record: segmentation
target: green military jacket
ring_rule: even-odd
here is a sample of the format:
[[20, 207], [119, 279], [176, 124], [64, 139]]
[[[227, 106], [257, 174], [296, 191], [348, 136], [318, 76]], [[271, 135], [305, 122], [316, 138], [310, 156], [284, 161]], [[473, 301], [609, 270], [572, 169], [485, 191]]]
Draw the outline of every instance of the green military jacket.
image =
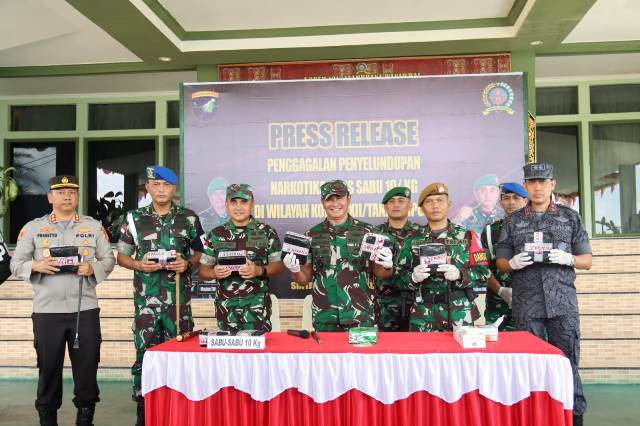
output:
[[306, 234], [312, 238], [308, 262], [313, 266], [313, 300], [312, 307], [314, 322], [326, 323], [336, 321], [344, 325], [356, 324], [373, 325], [375, 318], [374, 304], [375, 300], [375, 288], [369, 272], [369, 262], [364, 260], [359, 256], [361, 243], [365, 234], [372, 231], [372, 225], [348, 216], [346, 221], [339, 225], [333, 225], [327, 220], [311, 228]]
[[[281, 244], [277, 233], [270, 225], [256, 221], [252, 216], [249, 222], [245, 227], [238, 227], [230, 220], [226, 223], [211, 230], [207, 235], [204, 242], [204, 250], [200, 262], [205, 265], [213, 266], [217, 264], [218, 255], [222, 252], [245, 250], [247, 260], [262, 266], [281, 260]], [[256, 277], [246, 280], [241, 277], [238, 273], [234, 272], [229, 277], [219, 280], [218, 297], [223, 300], [232, 298], [247, 297], [259, 293], [267, 293], [269, 280], [267, 277]]]
[[399, 285], [405, 288], [415, 289], [419, 286], [429, 294], [439, 294], [448, 292], [448, 283], [443, 277], [433, 276], [428, 277], [424, 282], [417, 285], [411, 282], [411, 275], [414, 267], [419, 264], [419, 246], [430, 243], [441, 243], [445, 245], [449, 263], [454, 264], [461, 272], [461, 278], [453, 284], [458, 288], [474, 288], [484, 285], [489, 276], [489, 271], [485, 252], [476, 233], [449, 221], [446, 229], [436, 236], [431, 235], [431, 230], [427, 224], [423, 234], [404, 241], [406, 242], [398, 258], [398, 266], [401, 277]]
[[[146, 253], [162, 249], [167, 250], [175, 250], [188, 260], [194, 251], [201, 252], [203, 231], [197, 215], [191, 210], [172, 203], [170, 212], [162, 217], [153, 210], [153, 205], [129, 211], [119, 231], [118, 252], [132, 257], [136, 260], [141, 261]], [[148, 273], [140, 271], [134, 271], [134, 303], [152, 306], [175, 303], [175, 272], [164, 270]], [[181, 275], [181, 281], [180, 304], [186, 304], [190, 302], [191, 295], [188, 287], [190, 280], [190, 270]]]
[[387, 236], [392, 241], [392, 250], [394, 257], [393, 261], [394, 267], [393, 273], [391, 277], [387, 279], [376, 279], [378, 294], [381, 297], [399, 296], [401, 285], [401, 269], [398, 264], [399, 255], [406, 241], [410, 239], [424, 234], [424, 226], [418, 224], [413, 222], [409, 221], [400, 229], [392, 228], [388, 222], [375, 226], [373, 232]]
[[[490, 270], [493, 275], [502, 286], [510, 287], [513, 279], [512, 275], [508, 273], [504, 273], [499, 270], [496, 265], [496, 248], [500, 235], [504, 221], [504, 219], [500, 219], [486, 226], [481, 236], [481, 242], [486, 251]], [[502, 305], [507, 306], [506, 302], [489, 288], [487, 288], [487, 293], [486, 298], [487, 306], [495, 308]]]

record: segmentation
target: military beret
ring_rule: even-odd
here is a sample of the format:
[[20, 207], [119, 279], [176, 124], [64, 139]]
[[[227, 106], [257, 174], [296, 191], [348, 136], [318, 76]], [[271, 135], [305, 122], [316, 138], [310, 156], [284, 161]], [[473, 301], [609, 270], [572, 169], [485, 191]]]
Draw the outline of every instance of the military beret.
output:
[[229, 182], [223, 177], [217, 177], [210, 182], [207, 188], [207, 194], [211, 194], [215, 191], [219, 190], [223, 190], [227, 188], [228, 185], [229, 187]]
[[392, 197], [396, 196], [400, 196], [405, 197], [410, 199], [411, 197], [411, 192], [409, 188], [405, 187], [395, 187], [391, 189], [384, 195], [384, 196], [382, 200], [382, 204], [386, 204]]
[[78, 177], [71, 175], [60, 175], [52, 177], [48, 180], [50, 190], [68, 188], [79, 188]]
[[253, 200], [254, 196], [253, 191], [251, 186], [247, 184], [230, 184], [226, 189], [226, 199], [231, 200], [237, 198], [248, 200]]
[[345, 182], [341, 180], [334, 180], [324, 183], [320, 188], [321, 193], [321, 197], [324, 201], [331, 196], [336, 195], [342, 197], [349, 195], [349, 191], [347, 186]]
[[174, 171], [166, 167], [161, 166], [157, 165], [154, 165], [146, 167], [146, 174], [147, 180], [165, 180], [168, 184], [176, 185], [178, 181], [178, 178]]
[[498, 178], [495, 174], [488, 174], [483, 176], [476, 180], [474, 184], [474, 191], [477, 191], [480, 187], [485, 186], [494, 186], [499, 187]]
[[524, 176], [524, 180], [541, 179], [553, 179], [553, 165], [546, 163], [530, 163], [523, 166]]
[[501, 193], [504, 194], [512, 193], [517, 195], [523, 198], [527, 198], [528, 194], [525, 188], [521, 184], [514, 182], [506, 182], [501, 185]]
[[438, 182], [434, 182], [429, 185], [422, 190], [420, 194], [419, 199], [418, 205], [420, 206], [428, 196], [435, 195], [448, 195], [448, 187], [444, 183]]

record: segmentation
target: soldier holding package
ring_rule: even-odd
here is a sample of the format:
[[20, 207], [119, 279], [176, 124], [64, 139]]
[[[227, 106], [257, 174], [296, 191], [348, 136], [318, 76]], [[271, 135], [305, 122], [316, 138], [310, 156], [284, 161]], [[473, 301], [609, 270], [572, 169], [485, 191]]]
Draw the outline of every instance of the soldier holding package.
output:
[[[193, 324], [190, 303], [190, 270], [197, 265], [202, 251], [202, 229], [198, 218], [194, 212], [178, 205], [173, 202], [178, 178], [170, 168], [154, 165], [146, 168], [147, 182], [145, 186], [153, 201], [149, 206], [129, 211], [120, 229], [117, 260], [119, 265], [134, 270], [134, 320], [132, 328], [136, 353], [136, 359], [132, 367], [133, 383], [133, 398], [137, 403], [138, 425], [144, 425], [144, 400], [141, 393], [142, 360], [146, 349], [170, 339], [180, 333], [192, 330]], [[180, 286], [180, 311], [179, 330], [176, 324], [176, 285]], [[180, 273], [180, 282], [176, 282], [176, 275]]]
[[[374, 232], [389, 237], [392, 243], [392, 252], [397, 258], [406, 240], [423, 233], [423, 226], [409, 220], [409, 214], [413, 207], [410, 188], [405, 187], [396, 187], [391, 189], [383, 196], [382, 203], [388, 216], [388, 220], [374, 228]], [[396, 266], [393, 274], [389, 279], [377, 279], [378, 303], [380, 311], [378, 323], [381, 331], [409, 331], [409, 311], [413, 301], [413, 292], [407, 289], [400, 289], [400, 269]]]
[[313, 327], [319, 331], [344, 331], [353, 327], [376, 325], [375, 299], [376, 293], [372, 273], [379, 278], [387, 278], [391, 276], [393, 263], [391, 250], [386, 247], [378, 252], [376, 257], [372, 263], [360, 255], [360, 248], [364, 235], [372, 231], [372, 226], [351, 217], [348, 212], [351, 201], [351, 197], [347, 186], [341, 179], [327, 182], [321, 186], [321, 201], [327, 217], [323, 222], [313, 227], [306, 233], [311, 239], [311, 247], [307, 262], [301, 265], [294, 253], [287, 254], [284, 259], [285, 266], [290, 270], [295, 281], [304, 284], [313, 280], [312, 301]]
[[219, 330], [235, 332], [242, 329], [271, 331], [271, 321], [271, 301], [268, 287], [269, 277], [277, 275], [284, 270], [281, 259], [281, 243], [275, 230], [268, 225], [255, 220], [252, 214], [255, 201], [252, 188], [246, 184], [232, 184], [226, 188], [226, 205], [230, 221], [211, 230], [207, 235], [199, 272], [201, 277], [208, 279], [216, 279], [219, 284], [215, 301], [216, 317]]
[[[490, 264], [491, 277], [487, 280], [487, 292], [485, 301], [486, 307], [484, 313], [486, 323], [494, 323], [500, 316], [505, 316], [505, 320], [500, 326], [500, 330], [511, 331], [515, 330], [515, 324], [511, 314], [512, 292], [511, 284], [512, 280], [511, 274], [501, 272], [496, 265], [496, 248], [505, 219], [500, 219], [486, 226], [481, 235], [481, 241], [486, 250], [488, 260]], [[527, 204], [527, 192], [520, 184], [513, 182], [505, 182], [501, 187], [501, 205], [507, 217]]]
[[592, 254], [588, 236], [581, 222], [579, 214], [570, 208], [554, 203], [550, 197], [557, 184], [553, 177], [553, 166], [545, 163], [532, 163], [524, 166], [524, 185], [529, 197], [529, 202], [524, 208], [512, 214], [505, 220], [496, 250], [497, 266], [502, 272], [512, 274], [513, 301], [512, 306], [516, 329], [530, 332], [541, 338], [548, 336], [548, 341], [563, 351], [571, 363], [574, 379], [574, 425], [582, 425], [582, 418], [587, 406], [578, 369], [580, 354], [580, 327], [577, 296], [575, 285], [575, 269], [590, 269], [592, 262]]
[[95, 405], [99, 400], [99, 390], [97, 382], [97, 370], [100, 357], [101, 334], [96, 285], [105, 279], [114, 268], [115, 262], [108, 236], [100, 223], [91, 217], [79, 215], [76, 210], [79, 200], [79, 185], [76, 176], [63, 175], [49, 178], [48, 202], [53, 206], [51, 214], [29, 221], [20, 232], [10, 267], [14, 275], [32, 285], [34, 291], [32, 316], [35, 348], [37, 354], [39, 377], [35, 406], [39, 414], [41, 425], [52, 426], [57, 425], [57, 412], [62, 402], [62, 374], [65, 350], [68, 346], [74, 381], [74, 404], [77, 408], [76, 425], [92, 425]]
[[[484, 284], [489, 275], [485, 253], [475, 232], [452, 223], [448, 218], [450, 204], [447, 185], [437, 182], [429, 185], [420, 193], [419, 204], [428, 221], [423, 234], [406, 241], [398, 260], [404, 287], [415, 290], [415, 297], [410, 316], [410, 330], [415, 331], [450, 331], [455, 323], [472, 324], [479, 316], [479, 310], [473, 301], [475, 297], [473, 289]], [[433, 257], [439, 260], [433, 265], [428, 264], [430, 257], [425, 257], [426, 261], [421, 260], [421, 247], [429, 244], [442, 249], [442, 253]]]

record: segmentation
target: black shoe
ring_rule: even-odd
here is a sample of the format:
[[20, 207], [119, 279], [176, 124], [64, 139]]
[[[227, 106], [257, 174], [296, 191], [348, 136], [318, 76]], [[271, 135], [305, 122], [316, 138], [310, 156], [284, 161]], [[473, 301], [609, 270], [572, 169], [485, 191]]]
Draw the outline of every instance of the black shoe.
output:
[[39, 418], [40, 422], [40, 426], [58, 426], [57, 421], [57, 409], [38, 409]]
[[583, 426], [583, 416], [581, 415], [573, 415], [573, 426]]
[[144, 400], [137, 402], [137, 417], [136, 426], [145, 426], [145, 409]]
[[93, 421], [95, 406], [89, 407], [80, 407], [77, 409], [76, 426], [93, 426], [92, 420]]

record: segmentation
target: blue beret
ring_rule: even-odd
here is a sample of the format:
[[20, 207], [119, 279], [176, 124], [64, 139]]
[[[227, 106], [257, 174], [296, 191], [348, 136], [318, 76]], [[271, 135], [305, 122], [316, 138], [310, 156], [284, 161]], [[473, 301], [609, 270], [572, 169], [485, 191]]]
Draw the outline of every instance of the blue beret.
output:
[[501, 185], [501, 192], [506, 194], [507, 193], [512, 193], [517, 195], [523, 198], [527, 198], [528, 194], [524, 187], [520, 184], [515, 182], [506, 182]]
[[177, 185], [178, 179], [177, 175], [169, 168], [157, 165], [154, 165], [146, 167], [146, 174], [147, 180], [164, 180], [170, 184]]

